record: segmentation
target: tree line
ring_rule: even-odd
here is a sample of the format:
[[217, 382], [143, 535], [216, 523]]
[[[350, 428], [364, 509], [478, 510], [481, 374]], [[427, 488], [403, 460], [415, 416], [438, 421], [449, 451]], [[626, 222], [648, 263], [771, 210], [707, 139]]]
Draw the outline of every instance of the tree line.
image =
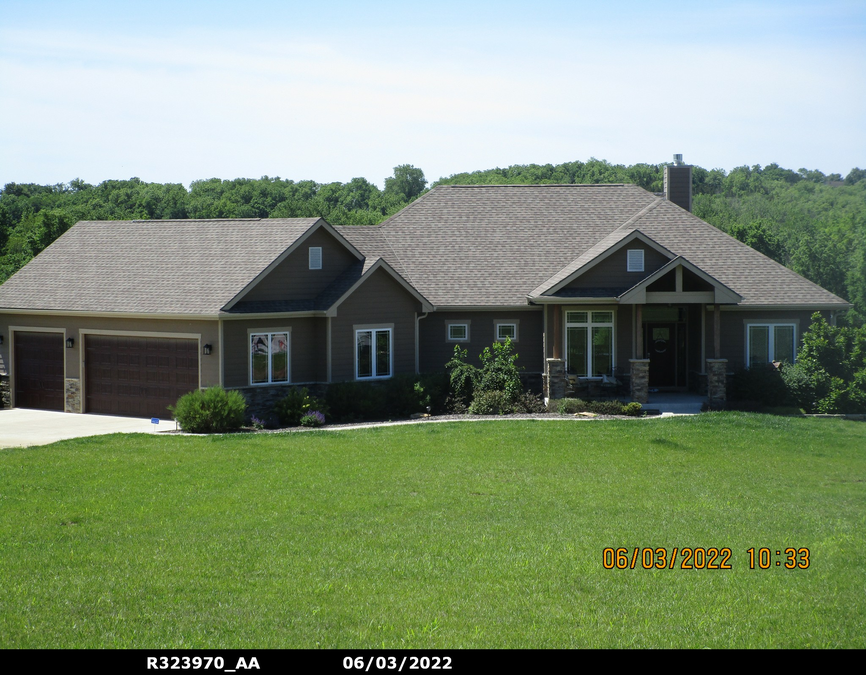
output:
[[[324, 184], [309, 180], [295, 181], [265, 176], [259, 179], [195, 180], [188, 189], [180, 184], [147, 183], [137, 178], [105, 181], [94, 186], [78, 179], [59, 185], [7, 184], [0, 193], [0, 282], [5, 280], [78, 220], [267, 217], [322, 217], [336, 225], [368, 225], [380, 223], [426, 191], [427, 182], [421, 169], [410, 165], [397, 166], [382, 190], [363, 178]], [[693, 212], [706, 221], [854, 304], [847, 320], [856, 326], [866, 321], [866, 170], [855, 168], [845, 176], [804, 169], [795, 171], [772, 164], [738, 167], [729, 172], [693, 166]], [[433, 184], [580, 183], [631, 182], [654, 193], [663, 191], [663, 164], [620, 165], [594, 159], [551, 165], [520, 165], [452, 175]]]

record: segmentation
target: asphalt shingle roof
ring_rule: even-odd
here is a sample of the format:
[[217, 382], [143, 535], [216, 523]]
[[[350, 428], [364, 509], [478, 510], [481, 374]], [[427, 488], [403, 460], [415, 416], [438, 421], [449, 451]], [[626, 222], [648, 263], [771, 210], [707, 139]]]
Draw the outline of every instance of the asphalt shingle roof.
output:
[[153, 221], [82, 221], [66, 232], [0, 287], [0, 307], [45, 310], [133, 313], [198, 314], [214, 315], [316, 222], [318, 218], [292, 219], [163, 220]]
[[636, 228], [676, 255], [681, 255], [744, 297], [743, 305], [847, 305], [844, 301], [677, 206], [634, 185], [620, 184], [574, 185], [438, 186], [378, 227], [339, 227], [339, 231], [364, 254], [382, 256], [436, 306], [514, 306], [526, 304], [527, 297], [544, 285], [552, 285]]

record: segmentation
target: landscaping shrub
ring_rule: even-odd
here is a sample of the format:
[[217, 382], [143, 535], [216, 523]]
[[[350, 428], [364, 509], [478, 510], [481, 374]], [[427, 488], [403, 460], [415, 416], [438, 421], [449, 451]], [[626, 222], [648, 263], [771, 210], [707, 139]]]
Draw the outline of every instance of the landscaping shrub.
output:
[[310, 394], [306, 387], [291, 389], [288, 394], [274, 405], [273, 409], [278, 418], [281, 425], [286, 426], [296, 426], [300, 424], [303, 416], [310, 410], [316, 410], [327, 412], [328, 408], [325, 402]]
[[485, 391], [476, 393], [468, 410], [469, 414], [478, 415], [501, 415], [515, 413], [515, 405], [506, 392], [494, 390], [492, 391]]
[[[810, 412], [829, 413], [866, 413], [866, 325], [859, 328], [836, 326], [830, 326], [818, 312], [812, 315], [812, 324], [803, 337], [803, 345], [798, 355], [798, 364], [812, 391], [812, 399], [806, 407]], [[802, 387], [792, 390], [792, 395], [800, 395], [798, 402], [802, 402], [805, 395]], [[799, 377], [799, 373], [792, 373], [792, 378]]]
[[731, 380], [730, 385], [729, 400], [737, 402], [754, 402], [764, 406], [785, 406], [788, 400], [788, 392], [780, 370], [772, 364], [760, 364], [747, 369], [743, 369], [735, 373]]
[[[502, 413], [478, 413], [473, 410], [488, 409], [492, 406], [501, 409], [507, 400], [513, 410], [523, 391], [519, 367], [515, 364], [519, 354], [513, 353], [513, 344], [509, 338], [502, 342], [496, 342], [490, 347], [485, 348], [479, 356], [482, 367], [478, 368], [466, 362], [468, 350], [455, 346], [454, 355], [446, 365], [449, 376], [450, 387], [449, 408], [455, 412], [465, 409], [474, 414], [504, 414]], [[476, 406], [475, 402], [482, 393], [500, 392], [503, 396], [486, 398]]]
[[184, 431], [192, 433], [222, 433], [240, 429], [245, 421], [246, 401], [239, 391], [225, 391], [220, 385], [203, 390], [196, 390], [181, 397], [175, 406], [170, 406], [169, 409]]
[[446, 408], [447, 378], [445, 373], [421, 375], [398, 375], [389, 379], [376, 382], [358, 382], [336, 383], [330, 385], [325, 399], [332, 419], [342, 422], [398, 418], [427, 411], [428, 407], [433, 411], [440, 412]]
[[515, 403], [515, 412], [519, 412], [531, 414], [540, 413], [545, 413], [547, 409], [542, 396], [538, 394], [534, 394], [530, 392], [525, 392], [519, 397]]
[[325, 415], [319, 411], [311, 410], [303, 415], [300, 420], [300, 425], [307, 427], [322, 427], [325, 423]]

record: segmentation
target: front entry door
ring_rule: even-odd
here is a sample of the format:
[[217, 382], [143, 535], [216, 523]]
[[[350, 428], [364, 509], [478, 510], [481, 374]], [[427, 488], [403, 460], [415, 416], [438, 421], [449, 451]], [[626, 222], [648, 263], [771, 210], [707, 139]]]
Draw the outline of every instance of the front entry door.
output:
[[685, 344], [686, 328], [685, 324], [672, 322], [645, 323], [645, 352], [650, 360], [649, 373], [649, 386], [663, 388], [686, 387], [685, 356]]

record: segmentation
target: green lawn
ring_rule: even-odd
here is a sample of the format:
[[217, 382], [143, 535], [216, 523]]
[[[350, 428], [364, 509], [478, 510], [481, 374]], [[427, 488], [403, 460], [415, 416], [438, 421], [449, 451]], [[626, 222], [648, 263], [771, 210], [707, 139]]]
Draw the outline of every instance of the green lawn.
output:
[[[687, 418], [575, 422], [519, 421], [432, 424], [350, 431], [198, 437], [117, 435], [0, 452], [0, 647], [302, 647], [307, 648], [662, 647], [866, 647], [866, 424], [833, 419], [797, 419], [730, 413]], [[602, 554], [605, 547], [730, 547], [730, 570], [604, 569]], [[776, 549], [809, 547], [809, 569], [775, 567]], [[771, 548], [773, 567], [749, 570], [748, 548]]]

